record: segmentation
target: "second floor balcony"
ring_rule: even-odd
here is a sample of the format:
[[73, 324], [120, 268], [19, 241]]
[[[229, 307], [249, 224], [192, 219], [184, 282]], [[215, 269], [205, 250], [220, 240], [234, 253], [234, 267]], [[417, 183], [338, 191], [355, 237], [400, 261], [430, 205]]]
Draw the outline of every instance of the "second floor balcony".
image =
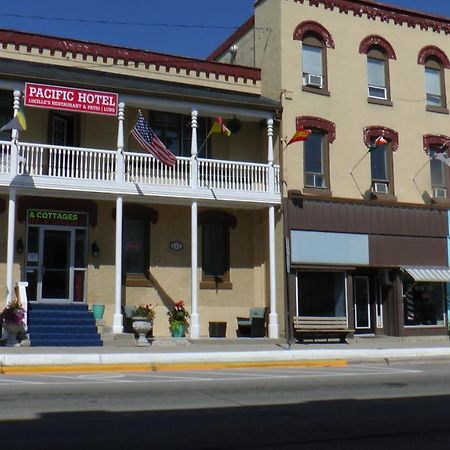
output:
[[176, 165], [172, 167], [165, 165], [150, 154], [115, 150], [73, 147], [21, 142], [0, 141], [0, 186], [7, 186], [11, 184], [21, 187], [32, 187], [44, 189], [73, 190], [89, 192], [146, 195], [163, 197], [209, 199], [243, 202], [276, 204], [280, 203], [280, 169], [278, 165], [191, 157], [177, 157]]

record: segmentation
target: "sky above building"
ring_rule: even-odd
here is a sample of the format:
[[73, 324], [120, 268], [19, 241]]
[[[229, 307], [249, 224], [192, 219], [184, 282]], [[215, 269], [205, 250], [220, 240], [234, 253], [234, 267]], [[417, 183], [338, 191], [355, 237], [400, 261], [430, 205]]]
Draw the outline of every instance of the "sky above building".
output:
[[[0, 7], [0, 28], [16, 30], [76, 39], [200, 58], [204, 58], [252, 15], [254, 0], [159, 0], [135, 0], [131, 2], [115, 0], [100, 1], [90, 0], [81, 0], [70, 2], [62, 2], [58, 0], [22, 0], [17, 2], [9, 2], [3, 1]], [[402, 7], [450, 17], [450, 0], [394, 0], [389, 3]]]

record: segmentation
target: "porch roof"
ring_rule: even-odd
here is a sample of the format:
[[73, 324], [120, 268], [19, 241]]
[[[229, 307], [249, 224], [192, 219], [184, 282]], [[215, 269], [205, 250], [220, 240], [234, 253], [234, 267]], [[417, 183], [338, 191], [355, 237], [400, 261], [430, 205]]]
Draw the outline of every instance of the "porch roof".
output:
[[281, 110], [281, 102], [276, 101], [254, 94], [239, 93], [228, 90], [220, 90], [198, 85], [179, 84], [160, 80], [149, 79], [77, 68], [26, 62], [14, 60], [3, 59], [1, 63], [1, 73], [11, 81], [0, 80], [0, 88], [12, 89], [19, 88], [17, 81], [43, 82], [65, 86], [69, 84], [75, 87], [109, 90], [121, 94], [156, 98], [193, 104], [200, 103], [222, 105], [244, 110], [254, 110], [255, 114], [264, 117], [270, 112], [274, 113]]

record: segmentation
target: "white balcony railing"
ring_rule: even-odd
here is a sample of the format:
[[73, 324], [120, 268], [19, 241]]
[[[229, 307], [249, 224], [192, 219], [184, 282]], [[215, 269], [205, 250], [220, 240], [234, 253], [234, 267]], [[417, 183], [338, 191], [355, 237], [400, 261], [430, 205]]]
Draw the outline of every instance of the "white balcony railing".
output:
[[[280, 194], [279, 180], [280, 174], [279, 165], [272, 168], [269, 164], [203, 159], [194, 160], [186, 157], [177, 157], [177, 164], [173, 167], [166, 166], [150, 154], [125, 152], [122, 157], [116, 150], [107, 150], [26, 143], [19, 143], [17, 147], [18, 151], [18, 162], [17, 171], [18, 175], [59, 178], [74, 180], [102, 182], [121, 182], [148, 185], [215, 190], [239, 191], [257, 195], [258, 193]], [[11, 142], [0, 141], [0, 174], [11, 174]], [[119, 178], [123, 172], [123, 180]], [[123, 163], [123, 171], [120, 170]]]

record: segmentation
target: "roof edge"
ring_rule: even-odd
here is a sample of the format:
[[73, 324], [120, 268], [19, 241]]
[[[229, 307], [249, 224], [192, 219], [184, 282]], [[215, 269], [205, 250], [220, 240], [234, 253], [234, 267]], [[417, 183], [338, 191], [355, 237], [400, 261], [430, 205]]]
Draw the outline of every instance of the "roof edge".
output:
[[219, 56], [225, 52], [233, 43], [241, 37], [254, 26], [255, 22], [255, 16], [253, 15], [245, 22], [233, 33], [221, 44], [206, 58], [208, 61], [212, 61]]

